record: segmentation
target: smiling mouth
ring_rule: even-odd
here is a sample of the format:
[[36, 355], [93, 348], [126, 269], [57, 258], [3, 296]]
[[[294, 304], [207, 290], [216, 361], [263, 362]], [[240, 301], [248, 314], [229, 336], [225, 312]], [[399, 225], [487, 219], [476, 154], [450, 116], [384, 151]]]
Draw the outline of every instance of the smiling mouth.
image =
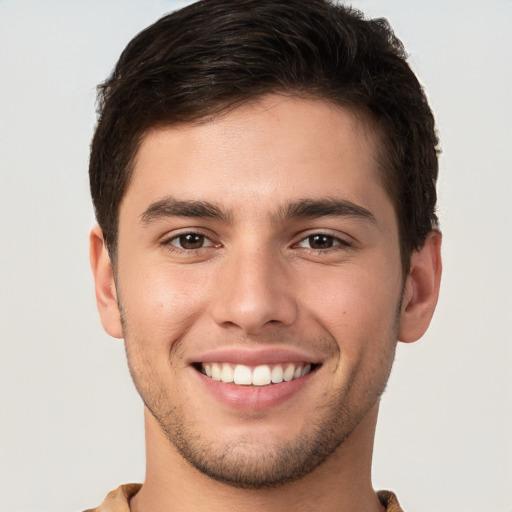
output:
[[197, 363], [194, 367], [204, 375], [216, 381], [242, 386], [265, 386], [287, 382], [301, 378], [307, 375], [318, 368], [320, 364], [304, 363], [291, 363], [275, 364], [269, 365], [265, 364], [252, 367], [241, 364], [219, 363], [214, 362], [212, 363]]

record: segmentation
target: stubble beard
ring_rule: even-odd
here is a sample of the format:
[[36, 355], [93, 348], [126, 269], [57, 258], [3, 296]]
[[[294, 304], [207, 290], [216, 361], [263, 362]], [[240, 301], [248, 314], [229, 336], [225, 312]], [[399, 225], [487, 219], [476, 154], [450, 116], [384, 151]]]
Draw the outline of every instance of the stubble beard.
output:
[[[362, 383], [355, 383], [356, 371], [350, 375], [344, 389], [334, 394], [330, 401], [316, 407], [309, 420], [309, 429], [289, 441], [276, 443], [271, 446], [264, 447], [247, 437], [240, 437], [235, 440], [225, 439], [221, 447], [207, 439], [187, 416], [180, 404], [172, 405], [164, 390], [155, 389], [155, 379], [139, 371], [130, 343], [125, 343], [130, 372], [135, 385], [146, 406], [158, 423], [170, 443], [186, 461], [203, 474], [223, 483], [239, 488], [248, 489], [274, 488], [299, 479], [312, 472], [334, 453], [350, 436], [365, 416], [379, 400], [387, 384], [395, 353], [399, 317], [398, 312], [387, 340], [381, 346], [378, 371]], [[353, 403], [347, 396], [352, 385], [363, 386], [364, 403]], [[126, 321], [122, 319], [124, 335], [126, 341]]]
[[242, 438], [235, 441], [225, 441], [222, 451], [198, 438], [190, 435], [190, 430], [178, 428], [170, 431], [162, 425], [169, 440], [186, 460], [202, 473], [218, 481], [235, 487], [247, 489], [260, 489], [277, 487], [299, 479], [310, 473], [329, 457], [351, 432], [341, 436], [333, 430], [334, 425], [317, 424], [311, 432], [301, 434], [291, 441], [268, 447], [262, 447]]
[[[170, 409], [168, 402], [162, 394], [157, 393], [157, 399], [139, 379], [132, 374], [136, 386], [146, 406], [159, 424], [169, 441], [187, 462], [202, 473], [216, 480], [238, 488], [251, 489], [260, 489], [276, 487], [299, 479], [312, 472], [336, 451], [352, 433], [371, 408], [378, 402], [387, 382], [388, 370], [377, 387], [370, 385], [372, 394], [364, 405], [358, 404], [348, 404], [344, 393], [314, 410], [308, 430], [299, 434], [291, 441], [275, 443], [265, 447], [253, 442], [249, 437], [239, 437], [235, 440], [225, 439], [221, 445], [208, 440], [185, 414], [181, 406], [177, 405]], [[390, 371], [392, 364], [388, 362]]]

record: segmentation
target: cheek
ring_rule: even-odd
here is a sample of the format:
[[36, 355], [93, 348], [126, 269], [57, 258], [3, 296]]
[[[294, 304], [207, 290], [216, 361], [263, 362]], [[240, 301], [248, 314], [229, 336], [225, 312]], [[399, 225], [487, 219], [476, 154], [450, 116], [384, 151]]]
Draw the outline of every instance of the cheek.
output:
[[146, 269], [138, 273], [128, 272], [124, 276], [120, 271], [120, 301], [127, 334], [131, 336], [143, 337], [148, 345], [158, 346], [167, 350], [185, 333], [190, 329], [204, 309], [208, 299], [207, 287], [201, 285], [203, 277], [196, 272], [193, 276], [184, 269], [179, 269], [178, 273], [172, 266], [156, 265], [145, 265]]
[[315, 319], [336, 341], [342, 353], [353, 358], [358, 358], [371, 347], [376, 349], [381, 344], [387, 342], [394, 331], [401, 293], [401, 273], [388, 266], [375, 264], [370, 266], [360, 266], [348, 268], [330, 269], [329, 275], [322, 276], [320, 272], [310, 275], [309, 293], [305, 295], [309, 311], [314, 315]]

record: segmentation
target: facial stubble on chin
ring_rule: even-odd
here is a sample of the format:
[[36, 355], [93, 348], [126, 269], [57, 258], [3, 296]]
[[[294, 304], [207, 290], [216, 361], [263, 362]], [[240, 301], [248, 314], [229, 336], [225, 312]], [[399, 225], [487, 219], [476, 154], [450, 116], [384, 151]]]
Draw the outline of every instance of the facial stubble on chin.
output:
[[[171, 405], [164, 392], [154, 388], [155, 380], [141, 372], [131, 349], [132, 344], [125, 342], [128, 364], [133, 381], [145, 405], [158, 423], [170, 443], [188, 463], [205, 475], [225, 484], [244, 489], [257, 489], [274, 488], [299, 479], [312, 472], [332, 455], [350, 436], [368, 412], [379, 400], [386, 387], [394, 358], [401, 306], [400, 302], [391, 330], [385, 343], [381, 344], [379, 376], [370, 376], [363, 391], [366, 400], [365, 404], [350, 404], [341, 390], [326, 403], [317, 406], [308, 421], [309, 429], [287, 442], [280, 442], [266, 450], [260, 445], [252, 443], [249, 434], [233, 440], [226, 439], [220, 448], [195, 429], [194, 421], [187, 417], [179, 404]], [[124, 338], [128, 339], [127, 323], [120, 306]], [[346, 381], [345, 390], [354, 384], [356, 373], [355, 369]]]

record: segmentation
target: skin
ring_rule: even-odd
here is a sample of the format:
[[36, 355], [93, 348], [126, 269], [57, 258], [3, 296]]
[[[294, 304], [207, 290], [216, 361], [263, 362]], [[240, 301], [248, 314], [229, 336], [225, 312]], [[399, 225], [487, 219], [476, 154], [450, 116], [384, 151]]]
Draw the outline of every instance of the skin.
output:
[[[379, 400], [389, 377], [397, 340], [416, 341], [428, 327], [437, 299], [441, 269], [439, 233], [431, 232], [424, 246], [412, 255], [409, 275], [402, 275], [396, 214], [379, 178], [374, 137], [367, 126], [350, 112], [322, 101], [268, 96], [207, 123], [167, 127], [147, 132], [136, 157], [133, 179], [120, 206], [117, 268], [113, 272], [99, 227], [91, 233], [91, 255], [98, 305], [104, 327], [111, 336], [124, 337], [133, 380], [146, 405], [147, 469], [145, 485], [130, 503], [134, 511], [165, 510], [170, 502], [177, 511], [201, 510], [207, 502], [209, 510], [257, 510], [382, 511], [371, 485], [371, 457]], [[230, 354], [271, 354], [277, 349], [314, 363], [316, 368], [290, 396], [268, 406], [236, 406], [212, 392], [196, 364], [222, 348]], [[256, 396], [245, 388], [243, 400]], [[194, 243], [187, 246], [186, 233]]]

